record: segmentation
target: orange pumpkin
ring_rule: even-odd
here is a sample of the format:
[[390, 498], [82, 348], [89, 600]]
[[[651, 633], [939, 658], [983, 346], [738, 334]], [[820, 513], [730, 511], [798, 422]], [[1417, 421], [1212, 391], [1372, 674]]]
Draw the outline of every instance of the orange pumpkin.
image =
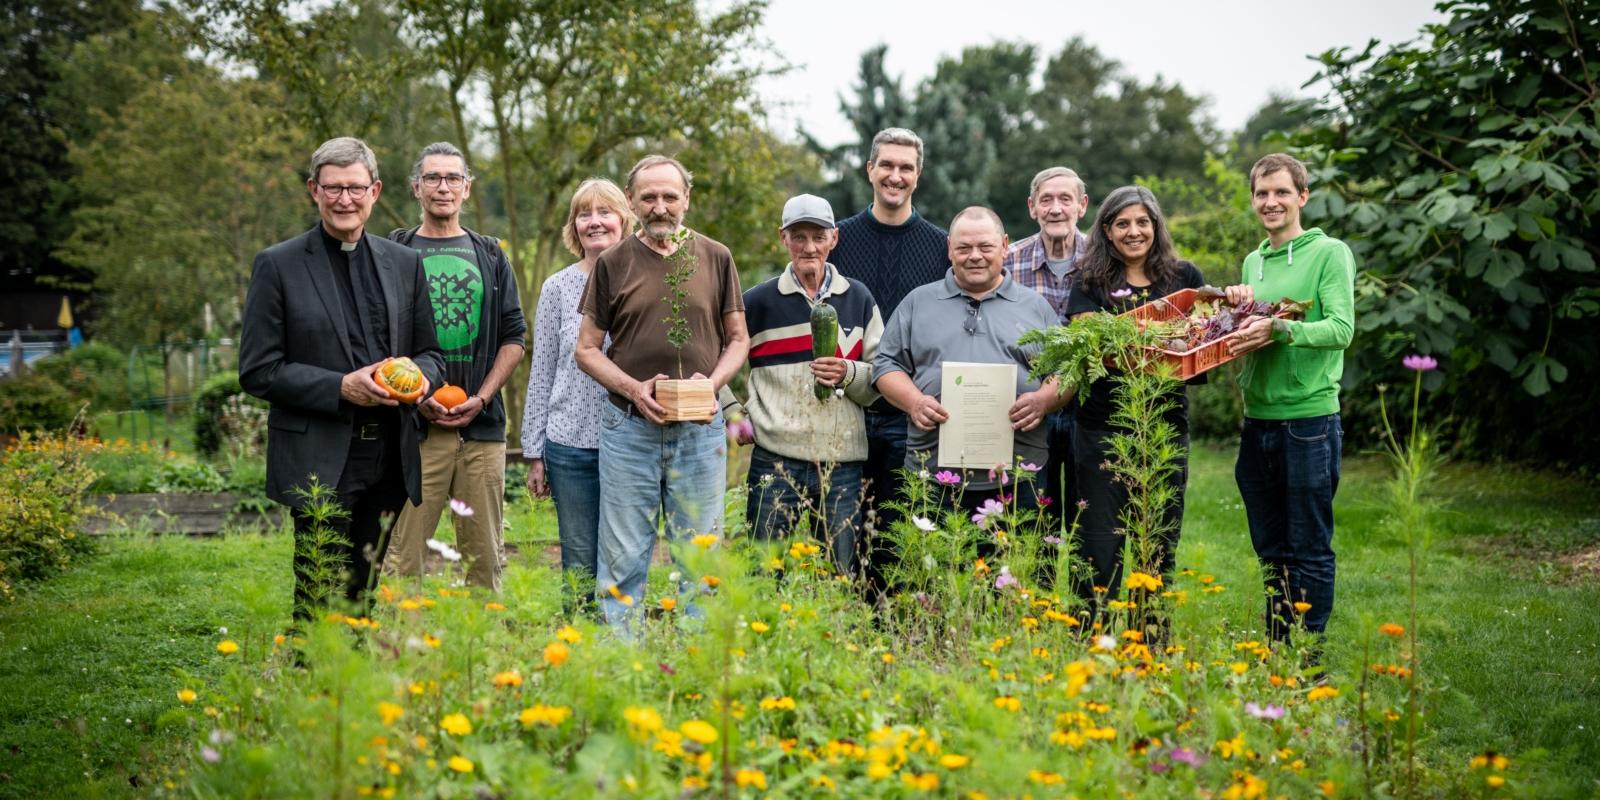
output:
[[408, 356], [386, 360], [374, 370], [373, 380], [388, 393], [391, 398], [406, 403], [415, 403], [422, 395], [424, 377], [419, 367]]
[[468, 396], [461, 387], [445, 383], [440, 389], [433, 394], [433, 399], [447, 409], [451, 409], [467, 401]]

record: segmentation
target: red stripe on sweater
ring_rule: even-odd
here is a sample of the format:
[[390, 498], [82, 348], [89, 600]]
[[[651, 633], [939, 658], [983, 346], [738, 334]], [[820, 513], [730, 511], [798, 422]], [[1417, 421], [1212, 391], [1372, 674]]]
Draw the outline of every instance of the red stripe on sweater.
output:
[[804, 335], [766, 341], [750, 349], [749, 357], [753, 358], [780, 355], [809, 350], [812, 348], [811, 335], [808, 333]]

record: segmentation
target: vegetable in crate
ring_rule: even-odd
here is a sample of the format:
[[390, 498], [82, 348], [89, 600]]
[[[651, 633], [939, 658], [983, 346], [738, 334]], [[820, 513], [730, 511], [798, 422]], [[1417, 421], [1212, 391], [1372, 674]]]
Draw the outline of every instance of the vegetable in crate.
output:
[[1207, 286], [1197, 290], [1194, 303], [1187, 316], [1171, 321], [1172, 329], [1164, 332], [1164, 350], [1187, 352], [1236, 332], [1252, 317], [1268, 316], [1302, 320], [1313, 301], [1294, 301], [1287, 298], [1272, 304], [1259, 301], [1235, 305], [1228, 303], [1221, 289]]
[[[837, 311], [825, 302], [817, 302], [812, 307], [810, 317], [811, 333], [814, 358], [832, 357], [836, 355], [839, 330]], [[834, 395], [834, 388], [818, 381], [814, 383], [814, 393], [818, 400], [826, 400]]]

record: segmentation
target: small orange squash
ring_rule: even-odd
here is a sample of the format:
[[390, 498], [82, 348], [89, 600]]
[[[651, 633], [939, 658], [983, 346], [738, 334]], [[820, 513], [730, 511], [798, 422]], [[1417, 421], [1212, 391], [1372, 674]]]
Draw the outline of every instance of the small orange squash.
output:
[[392, 399], [407, 403], [415, 403], [421, 397], [424, 379], [421, 369], [408, 357], [400, 357], [387, 360], [374, 369], [373, 381], [386, 391]]
[[468, 396], [461, 387], [446, 383], [433, 394], [433, 399], [447, 409], [451, 409], [467, 401]]

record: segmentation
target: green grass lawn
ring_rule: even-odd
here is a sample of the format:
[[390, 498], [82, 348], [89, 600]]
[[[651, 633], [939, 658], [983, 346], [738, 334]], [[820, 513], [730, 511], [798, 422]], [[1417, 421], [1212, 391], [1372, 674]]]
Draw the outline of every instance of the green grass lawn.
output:
[[[264, 630], [287, 618], [289, 601], [289, 537], [241, 535], [210, 539], [122, 537], [105, 540], [100, 554], [0, 610], [0, 797], [83, 797], [132, 795], [181, 777], [194, 738], [170, 712], [187, 674], [203, 684], [222, 671], [213, 647], [221, 627]], [[1431, 690], [1422, 756], [1431, 768], [1459, 772], [1473, 754], [1489, 748], [1511, 754], [1518, 779], [1531, 796], [1593, 796], [1600, 788], [1599, 705], [1600, 581], [1565, 566], [1566, 555], [1600, 543], [1600, 490], [1578, 481], [1495, 466], [1448, 466], [1434, 488], [1444, 504], [1421, 569], [1421, 669]], [[1338, 507], [1339, 596], [1329, 636], [1334, 684], [1352, 687], [1361, 669], [1360, 639], [1383, 621], [1405, 622], [1407, 557], [1403, 539], [1385, 526], [1383, 462], [1368, 458], [1349, 458]], [[1225, 619], [1201, 619], [1196, 608], [1180, 609], [1179, 626], [1236, 631], [1260, 628], [1256, 572], [1226, 450], [1201, 447], [1196, 450], [1179, 565], [1215, 575], [1226, 588]], [[535, 507], [525, 500], [508, 510], [510, 538], [535, 554], [554, 538], [554, 523], [547, 504]]]

